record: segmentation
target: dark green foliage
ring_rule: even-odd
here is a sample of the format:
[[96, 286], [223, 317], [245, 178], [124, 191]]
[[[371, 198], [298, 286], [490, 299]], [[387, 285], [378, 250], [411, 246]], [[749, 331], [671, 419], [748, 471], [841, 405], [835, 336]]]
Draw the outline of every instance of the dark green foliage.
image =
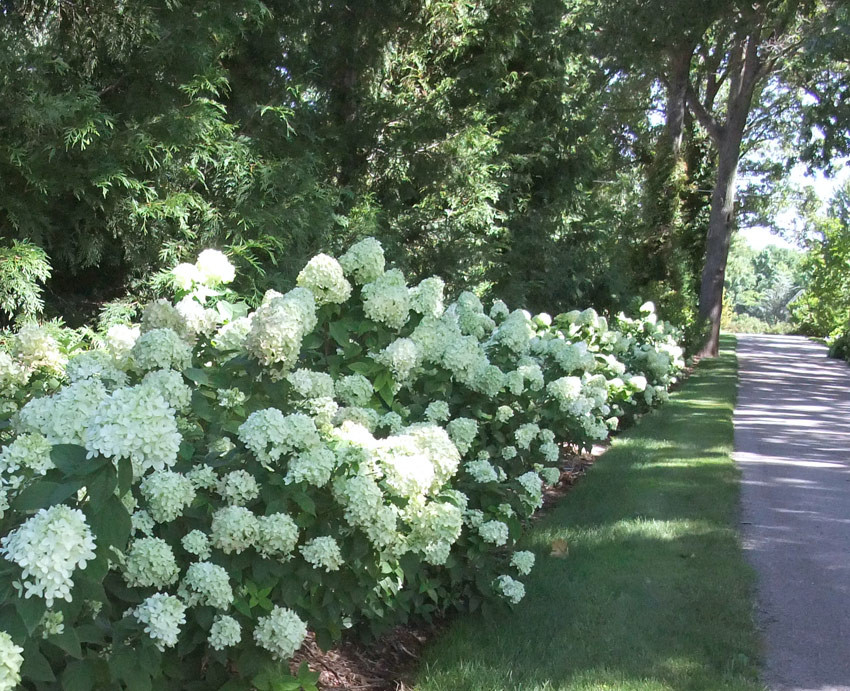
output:
[[32, 317], [39, 313], [43, 307], [42, 292], [42, 284], [50, 277], [51, 268], [44, 250], [28, 241], [13, 241], [9, 247], [0, 246], [0, 323], [7, 323], [17, 316]]

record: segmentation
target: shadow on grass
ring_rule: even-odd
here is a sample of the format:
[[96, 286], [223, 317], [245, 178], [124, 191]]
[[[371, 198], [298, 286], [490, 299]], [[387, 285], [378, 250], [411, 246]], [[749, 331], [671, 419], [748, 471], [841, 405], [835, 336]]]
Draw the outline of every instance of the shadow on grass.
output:
[[[535, 527], [522, 547], [535, 551], [538, 565], [526, 580], [527, 596], [517, 608], [490, 617], [474, 616], [460, 619], [428, 652], [416, 687], [423, 690], [570, 689], [664, 690], [759, 689], [757, 668], [759, 652], [752, 616], [752, 573], [744, 562], [735, 528], [739, 478], [730, 458], [735, 385], [734, 356], [728, 352], [720, 359], [703, 363], [670, 403], [620, 436], [564, 501]], [[566, 539], [570, 549], [567, 558], [551, 557], [551, 542]]]

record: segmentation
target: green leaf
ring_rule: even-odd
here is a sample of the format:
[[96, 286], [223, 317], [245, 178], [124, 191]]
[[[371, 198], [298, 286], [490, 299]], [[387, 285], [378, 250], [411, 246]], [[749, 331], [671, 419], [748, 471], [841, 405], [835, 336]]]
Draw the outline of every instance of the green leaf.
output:
[[311, 497], [302, 491], [296, 491], [291, 496], [292, 500], [305, 512], [312, 516], [316, 516], [316, 507], [315, 503]]
[[54, 445], [50, 452], [51, 459], [56, 467], [65, 475], [69, 477], [84, 476], [96, 471], [109, 461], [99, 457], [87, 459], [87, 452], [84, 447], [71, 444]]
[[24, 660], [21, 669], [22, 677], [34, 681], [43, 681], [50, 682], [55, 681], [55, 676], [48, 660], [39, 650], [36, 642], [30, 642], [30, 645], [25, 646], [23, 656]]
[[82, 486], [83, 482], [80, 480], [58, 483], [46, 480], [40, 480], [24, 488], [10, 503], [14, 512], [27, 512], [49, 507], [62, 502], [77, 492]]
[[114, 494], [117, 484], [117, 474], [111, 464], [108, 468], [104, 468], [87, 481], [86, 488], [89, 500], [94, 508], [98, 508], [103, 506]]
[[197, 368], [189, 368], [183, 371], [183, 375], [190, 380], [200, 385], [208, 384], [209, 380], [209, 374], [204, 370]]
[[344, 321], [337, 321], [331, 323], [329, 326], [329, 332], [333, 339], [342, 347], [346, 347], [349, 343], [348, 329]]
[[131, 523], [130, 516], [120, 499], [113, 494], [102, 505], [98, 510], [91, 510], [92, 507], [86, 507], [88, 521], [99, 547], [113, 546], [121, 550], [125, 547], [131, 531]]
[[94, 686], [94, 675], [92, 667], [86, 660], [71, 662], [66, 668], [62, 676], [62, 687], [63, 691], [90, 691]]
[[118, 486], [120, 495], [123, 497], [132, 486], [133, 474], [132, 463], [129, 458], [121, 458], [118, 462]]
[[18, 614], [26, 627], [29, 634], [32, 634], [40, 624], [46, 609], [45, 603], [41, 598], [37, 597], [23, 598], [19, 597], [15, 599], [15, 607]]
[[78, 659], [82, 659], [82, 653], [79, 638], [74, 628], [67, 625], [61, 633], [49, 636], [47, 640], [61, 649], [73, 658]]

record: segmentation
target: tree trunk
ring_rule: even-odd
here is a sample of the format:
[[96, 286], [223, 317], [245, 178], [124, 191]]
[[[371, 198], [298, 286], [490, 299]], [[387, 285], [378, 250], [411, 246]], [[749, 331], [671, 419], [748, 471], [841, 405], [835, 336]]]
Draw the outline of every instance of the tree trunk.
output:
[[709, 226], [706, 241], [706, 254], [702, 275], [699, 302], [699, 317], [708, 327], [708, 332], [703, 346], [699, 354], [700, 357], [713, 357], [718, 355], [724, 283], [727, 260], [733, 226], [735, 197], [735, 185], [743, 128], [738, 133], [725, 132], [718, 148], [718, 161], [717, 176], [712, 194]]
[[670, 55], [669, 66], [669, 81], [667, 90], [666, 119], [666, 132], [674, 161], [678, 161], [681, 155], [686, 107], [686, 95], [689, 82], [693, 47], [689, 45], [682, 45], [673, 50]]

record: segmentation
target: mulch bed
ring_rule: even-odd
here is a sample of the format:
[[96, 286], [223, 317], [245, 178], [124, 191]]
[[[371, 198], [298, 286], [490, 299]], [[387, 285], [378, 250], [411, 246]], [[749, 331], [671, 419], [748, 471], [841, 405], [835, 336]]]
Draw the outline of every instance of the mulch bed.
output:
[[[353, 641], [346, 641], [330, 651], [322, 651], [311, 636], [292, 659], [290, 664], [293, 674], [305, 660], [312, 671], [320, 673], [319, 688], [328, 691], [409, 691], [412, 687], [408, 685], [416, 670], [424, 648], [448, 624], [447, 619], [429, 623], [425, 622], [395, 628], [371, 644], [363, 644]], [[561, 478], [557, 485], [544, 489], [544, 504], [531, 520], [536, 520], [554, 507], [579, 480], [607, 446], [596, 446], [589, 452], [580, 453], [577, 449], [567, 447], [561, 459]]]

